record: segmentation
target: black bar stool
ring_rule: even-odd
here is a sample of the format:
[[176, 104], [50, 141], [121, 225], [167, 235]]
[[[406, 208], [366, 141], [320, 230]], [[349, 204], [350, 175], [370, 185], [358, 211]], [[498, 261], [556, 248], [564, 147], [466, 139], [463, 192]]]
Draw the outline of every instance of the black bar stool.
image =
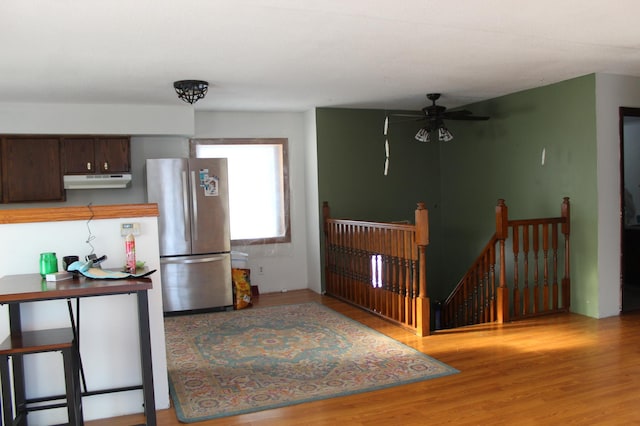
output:
[[[73, 328], [63, 328], [22, 332], [21, 336], [9, 336], [0, 345], [0, 381], [2, 392], [2, 402], [4, 425], [20, 424], [30, 410], [26, 401], [17, 401], [16, 416], [13, 415], [12, 389], [9, 371], [9, 357], [15, 358], [19, 357], [21, 362], [24, 355], [57, 351], [62, 352], [64, 365], [66, 396], [66, 403], [37, 407], [38, 410], [67, 406], [69, 425], [83, 425], [82, 405], [79, 375], [79, 352], [74, 337]], [[53, 397], [47, 400], [61, 399], [64, 397]]]

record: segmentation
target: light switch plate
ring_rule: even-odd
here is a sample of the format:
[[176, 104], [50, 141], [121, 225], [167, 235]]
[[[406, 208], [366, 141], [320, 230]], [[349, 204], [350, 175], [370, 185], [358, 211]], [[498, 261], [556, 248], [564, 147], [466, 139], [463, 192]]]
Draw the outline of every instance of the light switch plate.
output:
[[138, 223], [122, 223], [120, 228], [121, 232], [121, 236], [126, 236], [131, 233], [135, 236], [141, 235], [140, 234], [140, 224]]

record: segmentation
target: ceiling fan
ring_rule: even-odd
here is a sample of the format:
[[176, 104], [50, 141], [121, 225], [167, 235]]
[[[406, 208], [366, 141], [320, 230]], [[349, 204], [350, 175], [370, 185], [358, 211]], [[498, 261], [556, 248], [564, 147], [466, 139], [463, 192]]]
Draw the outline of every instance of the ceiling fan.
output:
[[483, 116], [474, 116], [470, 110], [461, 110], [447, 111], [446, 107], [440, 105], [436, 105], [436, 101], [440, 98], [441, 94], [437, 93], [430, 93], [426, 95], [432, 104], [422, 108], [422, 113], [412, 113], [406, 114], [396, 113], [392, 113], [385, 118], [384, 135], [387, 135], [389, 123], [389, 117], [397, 117], [414, 118], [408, 121], [426, 121], [426, 123], [418, 132], [415, 137], [419, 142], [430, 142], [430, 132], [438, 130], [438, 137], [440, 141], [449, 141], [453, 139], [453, 135], [449, 131], [444, 124], [444, 120], [459, 120], [478, 121], [487, 120], [491, 117]]

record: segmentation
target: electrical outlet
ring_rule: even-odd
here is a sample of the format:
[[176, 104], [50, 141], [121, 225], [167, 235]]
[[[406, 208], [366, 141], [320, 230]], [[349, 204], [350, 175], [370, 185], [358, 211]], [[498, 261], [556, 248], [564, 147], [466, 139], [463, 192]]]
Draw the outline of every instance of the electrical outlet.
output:
[[127, 236], [128, 234], [132, 234], [135, 236], [139, 236], [140, 234], [140, 224], [138, 223], [121, 223], [120, 228], [121, 236]]
[[258, 275], [263, 275], [264, 273], [264, 268], [261, 264], [259, 267], [258, 265]]

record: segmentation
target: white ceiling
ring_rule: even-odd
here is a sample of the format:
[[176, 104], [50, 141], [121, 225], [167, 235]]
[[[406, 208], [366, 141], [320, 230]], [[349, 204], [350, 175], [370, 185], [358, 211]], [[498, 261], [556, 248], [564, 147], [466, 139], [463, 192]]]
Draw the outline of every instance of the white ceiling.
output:
[[0, 0], [0, 102], [96, 103], [182, 105], [171, 85], [177, 79], [203, 79], [211, 83], [207, 97], [194, 105], [196, 110], [303, 111], [313, 107], [346, 107], [392, 109], [418, 109], [428, 104], [426, 92], [443, 92], [442, 105], [452, 107], [596, 72], [640, 76], [640, 0], [395, 0], [17, 0]]

